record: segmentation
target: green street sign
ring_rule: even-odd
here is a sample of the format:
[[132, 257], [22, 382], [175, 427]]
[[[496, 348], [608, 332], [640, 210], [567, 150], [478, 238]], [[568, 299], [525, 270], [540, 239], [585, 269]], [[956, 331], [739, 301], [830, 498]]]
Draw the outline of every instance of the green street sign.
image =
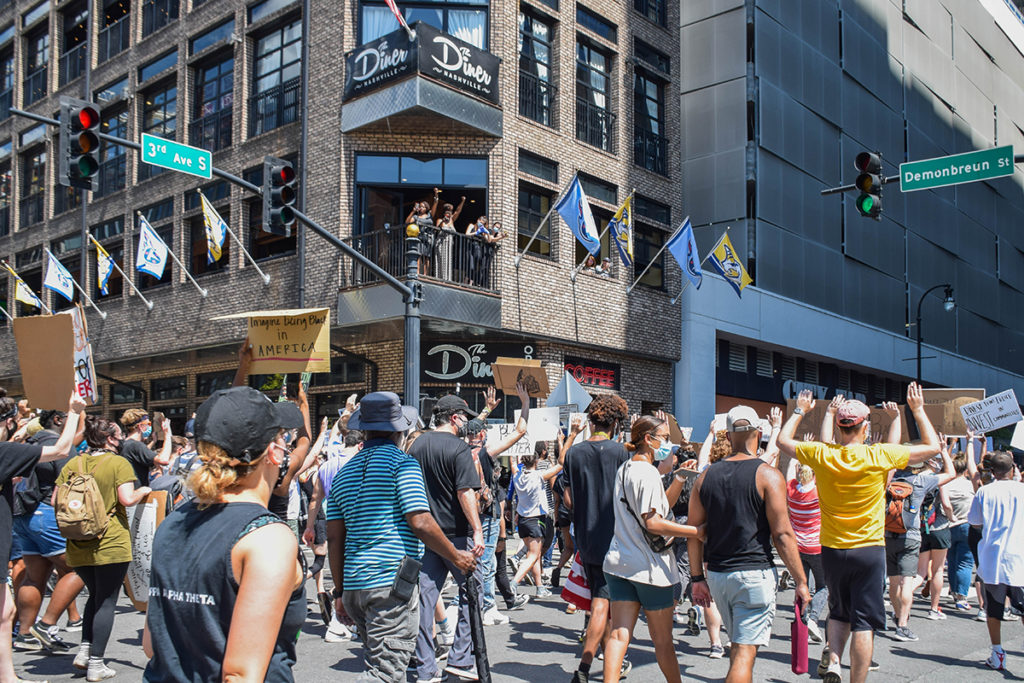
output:
[[901, 191], [906, 192], [979, 181], [1009, 175], [1014, 172], [1014, 157], [1012, 144], [1000, 147], [901, 164], [899, 170]]
[[212, 178], [212, 152], [203, 149], [182, 144], [152, 135], [143, 133], [141, 142], [142, 146], [141, 160], [146, 163], [208, 179]]

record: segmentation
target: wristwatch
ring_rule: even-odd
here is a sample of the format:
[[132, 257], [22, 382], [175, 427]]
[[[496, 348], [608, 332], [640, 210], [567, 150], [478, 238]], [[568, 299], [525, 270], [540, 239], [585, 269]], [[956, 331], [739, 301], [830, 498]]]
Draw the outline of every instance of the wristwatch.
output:
[[340, 590], [336, 587], [335, 586], [332, 590], [331, 594], [333, 599], [340, 599], [342, 596], [343, 591], [338, 591]]
[[801, 407], [798, 407], [794, 408], [793, 413], [796, 415], [804, 415], [804, 411]]

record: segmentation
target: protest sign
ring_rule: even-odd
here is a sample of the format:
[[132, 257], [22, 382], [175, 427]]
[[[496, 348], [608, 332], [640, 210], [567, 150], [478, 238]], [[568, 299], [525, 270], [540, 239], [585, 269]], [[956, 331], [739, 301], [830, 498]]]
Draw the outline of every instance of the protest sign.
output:
[[248, 336], [253, 352], [253, 360], [250, 370], [252, 374], [295, 373], [305, 372], [322, 373], [330, 372], [330, 312], [328, 308], [316, 309], [293, 309], [249, 312], [217, 317], [212, 320], [248, 318]]
[[167, 505], [168, 491], [152, 491], [136, 504], [126, 509], [132, 544], [132, 559], [124, 580], [124, 585], [129, 598], [138, 611], [145, 612], [147, 608], [152, 561], [153, 540], [157, 528], [164, 518]]
[[[532, 441], [556, 441], [559, 430], [559, 407], [550, 407], [546, 408], [533, 408], [529, 410], [527, 423], [528, 429], [527, 438]], [[514, 413], [513, 425], [518, 422], [521, 412], [518, 408]]]
[[498, 357], [491, 367], [495, 385], [508, 395], [516, 395], [516, 383], [522, 381], [529, 396], [535, 398], [546, 398], [549, 393], [549, 386], [546, 373], [542, 367], [540, 359], [523, 359], [503, 357]]
[[23, 385], [31, 407], [38, 410], [66, 410], [70, 394], [75, 387], [75, 342], [72, 315], [59, 315], [21, 317], [14, 319], [13, 326]]
[[[816, 440], [820, 438], [820, 431], [830, 400], [817, 399], [813, 408], [805, 413], [797, 430], [797, 438], [802, 440], [804, 433], [811, 433]], [[876, 437], [882, 441], [886, 440], [889, 428], [893, 420], [883, 409], [876, 406], [869, 406], [870, 438]], [[908, 427], [905, 407], [900, 405], [901, 441], [908, 441], [911, 437]], [[787, 399], [787, 415], [791, 415], [796, 405], [796, 399]], [[835, 426], [833, 422], [833, 434], [835, 439]]]
[[91, 346], [89, 340], [85, 316], [80, 306], [76, 306], [70, 313], [73, 325], [74, 354], [73, 358], [74, 376], [74, 389], [76, 394], [90, 405], [96, 404], [98, 400], [97, 386]]
[[566, 424], [567, 431], [571, 427], [572, 421], [578, 419], [582, 421], [583, 426], [583, 430], [577, 437], [574, 443], [580, 443], [590, 438], [591, 434], [590, 429], [590, 424], [586, 413], [580, 412], [578, 413], [574, 412], [569, 416], [569, 420]]
[[1016, 426], [1010, 443], [1011, 447], [1015, 448], [1019, 450], [1024, 450], [1024, 422], [1018, 422]]
[[948, 435], [966, 435], [966, 426], [960, 411], [960, 407], [969, 403], [984, 399], [986, 394], [984, 388], [954, 388], [952, 389], [923, 389], [924, 409], [930, 420], [937, 431]]
[[[516, 433], [515, 424], [504, 423], [500, 424], [488, 425], [486, 430], [488, 445], [493, 445], [505, 442], [509, 438]], [[503, 453], [501, 457], [511, 457], [520, 458], [525, 455], [532, 453], [534, 448], [534, 443], [527, 433], [510, 448]]]
[[967, 404], [960, 407], [961, 414], [967, 427], [979, 434], [985, 433], [1020, 422], [1024, 417], [1016, 400], [1013, 390], [1010, 389], [982, 400]]

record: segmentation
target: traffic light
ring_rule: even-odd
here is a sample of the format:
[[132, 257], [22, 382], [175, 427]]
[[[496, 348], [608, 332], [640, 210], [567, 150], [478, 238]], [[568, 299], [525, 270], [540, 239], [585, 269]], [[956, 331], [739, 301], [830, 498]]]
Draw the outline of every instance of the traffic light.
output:
[[264, 162], [263, 173], [263, 230], [286, 237], [291, 235], [291, 229], [296, 219], [294, 209], [296, 194], [296, 174], [293, 166], [290, 162], [267, 155]]
[[878, 220], [882, 210], [881, 198], [883, 181], [881, 154], [862, 151], [855, 159], [855, 167], [859, 172], [854, 185], [861, 192], [856, 201], [856, 207], [860, 215]]
[[59, 166], [59, 183], [64, 186], [81, 188], [94, 191], [98, 189], [99, 154], [100, 140], [99, 136], [100, 114], [96, 106], [88, 102], [68, 97], [60, 97]]

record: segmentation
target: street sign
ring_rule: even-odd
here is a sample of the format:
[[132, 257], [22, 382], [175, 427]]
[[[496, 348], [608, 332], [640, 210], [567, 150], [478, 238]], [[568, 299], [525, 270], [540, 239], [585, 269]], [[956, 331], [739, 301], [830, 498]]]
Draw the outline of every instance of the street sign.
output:
[[1014, 172], [1014, 157], [1012, 145], [900, 164], [900, 191], [908, 192], [989, 179], [1009, 175]]
[[141, 160], [146, 163], [208, 179], [212, 178], [212, 152], [203, 149], [182, 144], [153, 135], [142, 133], [142, 148]]

